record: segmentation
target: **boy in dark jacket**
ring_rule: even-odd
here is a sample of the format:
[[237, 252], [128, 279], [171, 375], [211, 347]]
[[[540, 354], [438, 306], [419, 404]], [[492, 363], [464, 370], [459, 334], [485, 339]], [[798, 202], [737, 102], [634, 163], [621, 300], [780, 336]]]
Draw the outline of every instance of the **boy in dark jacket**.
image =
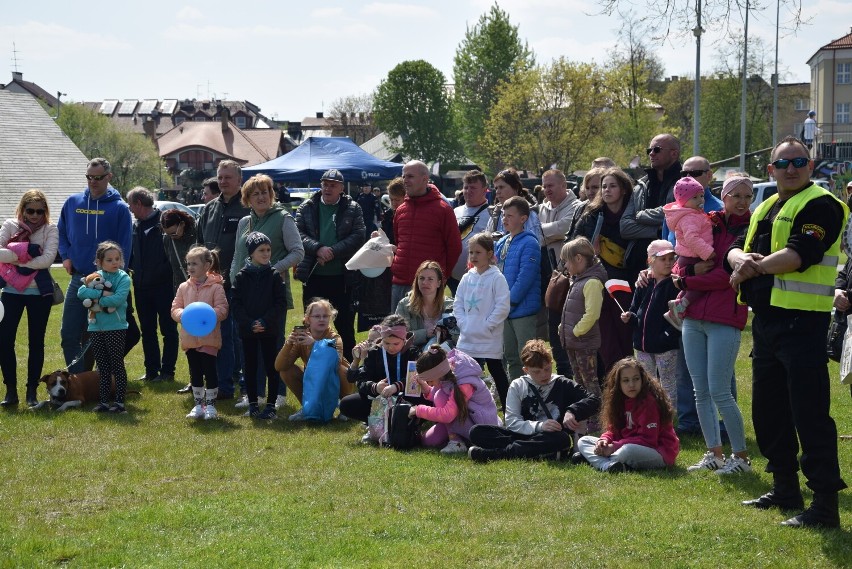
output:
[[261, 413], [258, 406], [257, 384], [253, 381], [246, 382], [249, 405], [248, 416], [263, 419], [276, 419], [275, 402], [278, 392], [278, 377], [274, 364], [277, 353], [276, 344], [276, 332], [280, 327], [280, 319], [286, 310], [286, 291], [284, 283], [280, 276], [274, 272], [270, 263], [271, 255], [271, 240], [260, 232], [250, 232], [246, 238], [246, 248], [251, 261], [239, 271], [233, 284], [232, 310], [242, 342], [246, 377], [256, 378], [258, 364], [257, 357], [259, 345], [267, 378], [267, 405]]
[[470, 432], [471, 446], [468, 452], [470, 458], [478, 462], [500, 459], [545, 457], [559, 459], [569, 456], [573, 445], [573, 431], [581, 427], [580, 422], [597, 414], [600, 408], [600, 396], [591, 395], [575, 382], [564, 377], [552, 374], [552, 354], [544, 341], [535, 339], [527, 342], [522, 351], [521, 356], [526, 374], [514, 380], [510, 386], [506, 402], [505, 427], [489, 425], [475, 425]]

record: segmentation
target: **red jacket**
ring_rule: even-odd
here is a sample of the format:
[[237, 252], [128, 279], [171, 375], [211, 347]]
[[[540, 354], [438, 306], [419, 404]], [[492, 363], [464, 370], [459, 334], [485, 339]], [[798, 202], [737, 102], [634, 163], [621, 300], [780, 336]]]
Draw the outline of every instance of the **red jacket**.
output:
[[[716, 253], [715, 266], [709, 272], [699, 276], [685, 276], [684, 279], [686, 290], [700, 291], [704, 293], [697, 300], [691, 301], [685, 312], [684, 317], [736, 327], [741, 330], [745, 327], [748, 315], [748, 307], [736, 303], [736, 293], [729, 283], [730, 276], [723, 266], [723, 261], [729, 248], [736, 238], [743, 234], [749, 226], [750, 212], [740, 217], [732, 215], [726, 224], [724, 212], [714, 212], [709, 215], [713, 226], [713, 246]], [[684, 276], [686, 267], [675, 266], [673, 271], [680, 276]]]
[[393, 285], [412, 285], [418, 267], [423, 261], [430, 260], [438, 262], [442, 269], [445, 278], [449, 276], [462, 251], [461, 239], [454, 211], [441, 195], [437, 188], [430, 184], [425, 195], [417, 197], [406, 196], [403, 203], [396, 210], [393, 220], [394, 235], [397, 246], [397, 250], [391, 268]]
[[615, 433], [611, 424], [600, 438], [612, 443], [615, 451], [627, 444], [637, 444], [657, 450], [667, 465], [673, 465], [679, 451], [679, 441], [671, 422], [665, 425], [660, 425], [659, 409], [656, 401], [650, 393], [646, 393], [644, 399], [625, 399], [626, 426]]

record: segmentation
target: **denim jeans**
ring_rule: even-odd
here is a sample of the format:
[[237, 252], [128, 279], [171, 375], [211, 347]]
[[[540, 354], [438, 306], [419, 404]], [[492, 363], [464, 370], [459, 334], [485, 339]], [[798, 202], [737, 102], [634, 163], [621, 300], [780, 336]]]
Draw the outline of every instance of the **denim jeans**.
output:
[[636, 470], [664, 468], [666, 464], [661, 454], [656, 449], [637, 444], [626, 444], [622, 446], [609, 457], [599, 456], [594, 453], [594, 449], [599, 437], [585, 436], [580, 438], [577, 444], [577, 449], [589, 462], [595, 468], [605, 472], [614, 462], [620, 462]]
[[229, 305], [229, 310], [227, 318], [221, 322], [220, 327], [222, 341], [222, 345], [217, 355], [217, 372], [219, 380], [219, 394], [225, 396], [233, 396], [235, 388], [232, 375], [234, 370], [235, 362], [235, 339], [237, 336], [234, 329], [235, 325], [231, 310], [232, 304], [232, 291], [228, 288], [226, 295]]
[[733, 372], [740, 344], [741, 331], [733, 326], [689, 318], [685, 318], [683, 323], [682, 338], [687, 365], [693, 382], [697, 412], [707, 448], [719, 447], [722, 443], [719, 424], [717, 418], [720, 412], [727, 430], [733, 452], [740, 452], [746, 450], [743, 418], [730, 387], [730, 378]]
[[[66, 365], [73, 361], [80, 353], [82, 348], [81, 337], [88, 325], [88, 309], [82, 304], [82, 300], [78, 298], [77, 293], [82, 283], [83, 274], [79, 273], [73, 273], [66, 292], [60, 331], [61, 345]], [[77, 373], [83, 370], [83, 363], [82, 359], [68, 369], [70, 373]]]
[[[682, 337], [676, 365], [677, 399], [676, 411], [678, 431], [697, 431], [700, 427], [696, 408], [693, 383], [688, 370], [684, 353]], [[737, 399], [736, 378], [733, 372], [730, 379], [731, 391], [735, 400]], [[720, 424], [721, 431], [727, 433], [724, 424]]]

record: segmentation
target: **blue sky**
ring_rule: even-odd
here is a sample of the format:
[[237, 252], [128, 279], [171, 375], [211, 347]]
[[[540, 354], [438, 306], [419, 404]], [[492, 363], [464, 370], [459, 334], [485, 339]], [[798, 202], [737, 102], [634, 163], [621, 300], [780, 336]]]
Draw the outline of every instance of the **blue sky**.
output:
[[[204, 2], [151, 0], [146, 2], [50, 1], [25, 2], [4, 2], [0, 33], [0, 56], [5, 65], [0, 82], [10, 81], [13, 64], [12, 41], [16, 44], [19, 71], [49, 91], [67, 93], [63, 100], [91, 100], [137, 98], [216, 98], [246, 99], [260, 106], [264, 115], [295, 121], [325, 109], [338, 97], [371, 92], [398, 62], [424, 58], [451, 78], [454, 52], [465, 33], [492, 4], [492, 0], [374, 1], [283, 1], [277, 2], [208, 0]], [[572, 60], [605, 62], [616, 45], [621, 20], [616, 16], [588, 15], [595, 4], [578, 0], [504, 0], [500, 3], [541, 62], [563, 55]], [[803, 15], [812, 22], [794, 36], [782, 38], [780, 49], [782, 82], [809, 81], [808, 58], [823, 44], [849, 33], [852, 21], [837, 17], [848, 13], [848, 3], [840, 0], [803, 0]], [[666, 65], [667, 75], [693, 75], [695, 66], [694, 40], [691, 35], [654, 45]], [[774, 49], [775, 19], [774, 1], [770, 9], [750, 16], [750, 32], [763, 38], [771, 55]], [[702, 68], [711, 69], [718, 36], [712, 23], [705, 25]]]

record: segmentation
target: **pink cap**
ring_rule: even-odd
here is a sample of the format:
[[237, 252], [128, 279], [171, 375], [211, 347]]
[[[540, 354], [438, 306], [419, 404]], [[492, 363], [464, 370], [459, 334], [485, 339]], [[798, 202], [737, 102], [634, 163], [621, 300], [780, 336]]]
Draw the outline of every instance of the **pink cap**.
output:
[[651, 242], [647, 248], [648, 257], [658, 257], [675, 252], [673, 246], [668, 240], [659, 239]]
[[684, 177], [677, 181], [674, 187], [674, 195], [676, 203], [680, 206], [684, 206], [688, 200], [698, 195], [703, 195], [704, 189], [702, 185], [692, 177]]

